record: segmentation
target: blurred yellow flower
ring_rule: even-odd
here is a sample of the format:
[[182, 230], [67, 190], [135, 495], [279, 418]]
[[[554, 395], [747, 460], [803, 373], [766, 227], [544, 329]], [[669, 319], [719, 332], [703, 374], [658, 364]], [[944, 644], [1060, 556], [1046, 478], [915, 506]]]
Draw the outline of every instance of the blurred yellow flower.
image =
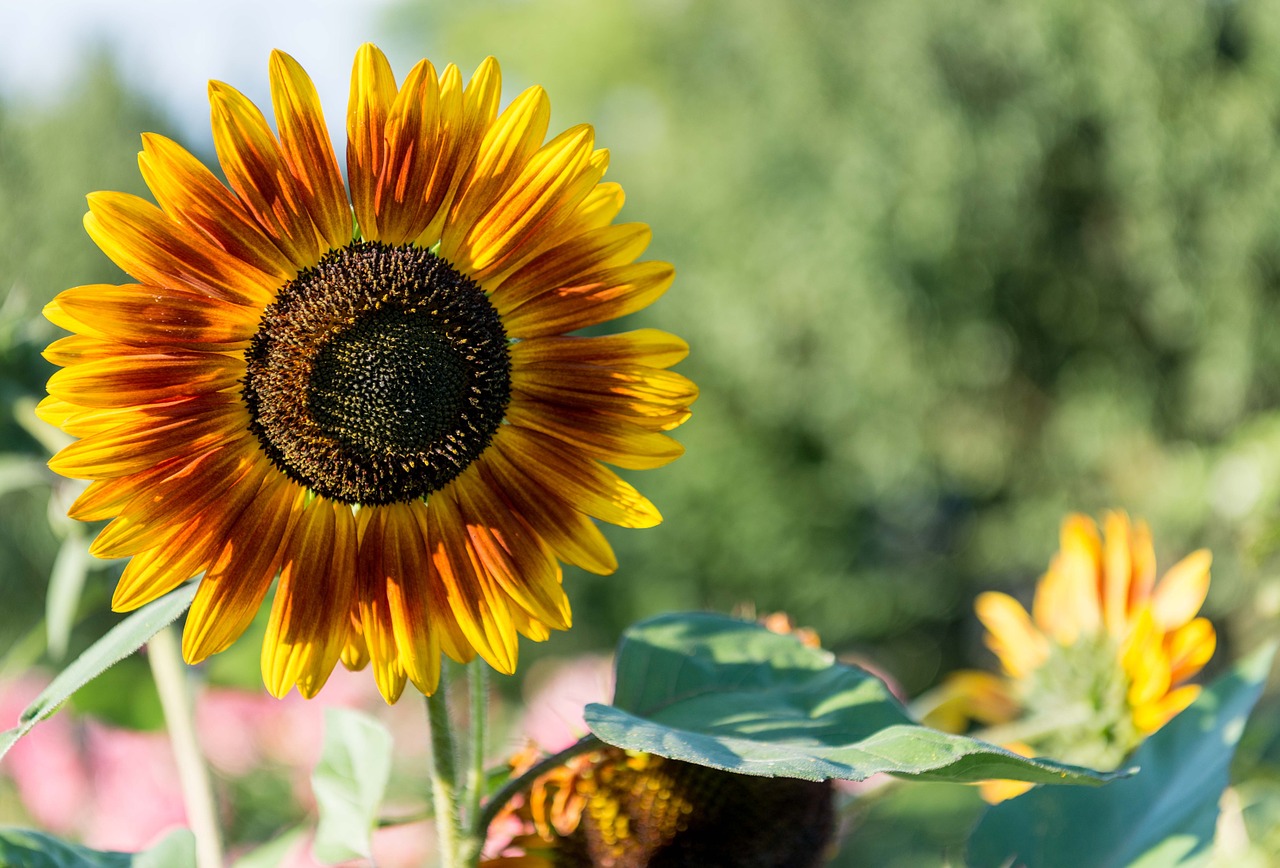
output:
[[1010, 748], [1102, 768], [1115, 768], [1134, 747], [1193, 702], [1201, 688], [1185, 682], [1199, 672], [1215, 651], [1216, 633], [1207, 619], [1197, 616], [1209, 588], [1211, 553], [1203, 548], [1180, 560], [1158, 580], [1151, 533], [1145, 522], [1132, 523], [1123, 512], [1111, 512], [1105, 517], [1103, 535], [1091, 518], [1073, 513], [1062, 522], [1059, 549], [1038, 584], [1030, 614], [1011, 596], [996, 591], [980, 594], [974, 607], [986, 630], [986, 643], [1002, 662], [1005, 679], [982, 672], [955, 672], [928, 701], [925, 722], [946, 730], [962, 730], [971, 720], [988, 725], [1019, 721], [1005, 730], [1020, 740]]

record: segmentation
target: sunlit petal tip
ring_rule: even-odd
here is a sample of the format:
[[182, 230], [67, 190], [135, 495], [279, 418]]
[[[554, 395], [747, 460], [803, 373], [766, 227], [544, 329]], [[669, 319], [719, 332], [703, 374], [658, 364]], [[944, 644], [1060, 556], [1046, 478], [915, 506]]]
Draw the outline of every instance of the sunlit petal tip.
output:
[[495, 91], [500, 91], [501, 83], [501, 71], [499, 61], [494, 56], [486, 56], [477, 67], [467, 85], [468, 91], [474, 88], [477, 93]]

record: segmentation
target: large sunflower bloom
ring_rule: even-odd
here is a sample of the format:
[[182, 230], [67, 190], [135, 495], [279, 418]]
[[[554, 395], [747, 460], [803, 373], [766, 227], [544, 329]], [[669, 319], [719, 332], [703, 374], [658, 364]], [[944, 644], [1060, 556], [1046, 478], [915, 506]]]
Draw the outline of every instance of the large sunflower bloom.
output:
[[1193, 702], [1201, 687], [1186, 682], [1200, 671], [1215, 651], [1216, 633], [1208, 620], [1197, 616], [1209, 588], [1211, 553], [1203, 548], [1183, 558], [1158, 579], [1151, 533], [1144, 522], [1131, 523], [1126, 514], [1114, 511], [1105, 517], [1103, 537], [1092, 518], [1070, 514], [1061, 525], [1059, 550], [1036, 588], [1031, 613], [1007, 593], [987, 592], [979, 596], [974, 607], [986, 630], [986, 643], [1002, 662], [1003, 677], [981, 672], [955, 672], [925, 705], [932, 706], [925, 722], [951, 730], [962, 729], [969, 719], [985, 724], [1013, 723], [1004, 731], [1026, 736], [1010, 746], [1027, 755], [1039, 754], [1097, 767], [1115, 767], [1136, 746]]
[[697, 389], [666, 369], [687, 354], [681, 339], [652, 329], [592, 338], [567, 334], [642, 309], [668, 289], [674, 270], [663, 262], [637, 262], [651, 235], [645, 224], [613, 224], [624, 197], [618, 185], [601, 181], [609, 158], [584, 124], [545, 141], [550, 105], [543, 89], [531, 87], [499, 113], [500, 68], [487, 59], [464, 87], [458, 68], [419, 63], [398, 87], [384, 54], [365, 44], [355, 59], [347, 117], [347, 194], [314, 86], [289, 55], [272, 53], [270, 77], [277, 134], [247, 97], [223, 83], [210, 83], [214, 143], [229, 189], [192, 155], [163, 136], [145, 135], [139, 165], [157, 203], [109, 191], [90, 195], [85, 227], [101, 249], [137, 283], [70, 288], [46, 307], [47, 317], [74, 334], [50, 345], [45, 357], [64, 368], [51, 378], [40, 415], [79, 439], [51, 460], [56, 472], [93, 481], [69, 511], [78, 520], [112, 519], [91, 547], [101, 557], [130, 557], [112, 600], [116, 610], [134, 609], [204, 572], [183, 632], [183, 655], [193, 663], [226, 648], [244, 631], [279, 575], [262, 652], [263, 679], [273, 695], [317, 693], [340, 658], [351, 669], [370, 663], [382, 696], [394, 702], [409, 680], [425, 694], [437, 688], [441, 652], [463, 662], [478, 654], [501, 672], [515, 670], [518, 633], [539, 640], [571, 623], [560, 561], [602, 574], [616, 569], [615, 557], [592, 518], [631, 528], [660, 522], [654, 506], [603, 464], [635, 469], [661, 466], [683, 451], [665, 432], [684, 422]]

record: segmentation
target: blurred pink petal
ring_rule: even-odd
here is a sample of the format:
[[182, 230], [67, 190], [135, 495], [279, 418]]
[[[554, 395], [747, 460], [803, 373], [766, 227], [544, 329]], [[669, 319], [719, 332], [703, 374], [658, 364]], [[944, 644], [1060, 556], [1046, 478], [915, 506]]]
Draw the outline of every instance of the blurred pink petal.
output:
[[583, 716], [584, 707], [591, 702], [609, 702], [613, 692], [612, 658], [608, 656], [590, 655], [565, 661], [539, 661], [530, 671], [525, 687], [527, 702], [522, 731], [545, 751], [554, 752], [569, 746], [588, 731]]
[[200, 744], [211, 766], [220, 772], [234, 776], [246, 774], [262, 763], [261, 730], [277, 701], [261, 693], [221, 688], [211, 688], [201, 692], [196, 705], [196, 724]]
[[[39, 724], [14, 746], [5, 758], [3, 769], [14, 781], [21, 801], [35, 823], [46, 830], [65, 835], [78, 828], [83, 821], [91, 794], [89, 774], [80, 755], [74, 724], [66, 714], [60, 714]], [[16, 725], [22, 712], [48, 684], [46, 679], [25, 677], [0, 688], [0, 729]]]
[[86, 845], [101, 849], [135, 851], [145, 848], [171, 827], [186, 825], [186, 813], [170, 744], [164, 733], [138, 732], [111, 728], [88, 720], [84, 725], [93, 793], [93, 806], [82, 836]]

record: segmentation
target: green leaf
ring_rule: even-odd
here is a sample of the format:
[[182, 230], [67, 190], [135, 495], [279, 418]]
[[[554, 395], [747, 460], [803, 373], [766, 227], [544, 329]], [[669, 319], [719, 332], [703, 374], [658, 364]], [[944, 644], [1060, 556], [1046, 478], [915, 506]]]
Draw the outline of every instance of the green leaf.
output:
[[988, 809], [969, 841], [969, 864], [975, 868], [1015, 864], [1021, 866], [1090, 865], [1099, 868], [1185, 866], [1204, 863], [1209, 859], [1220, 799], [1228, 783], [1228, 768], [1246, 721], [1261, 692], [1275, 653], [1275, 646], [1265, 646], [1203, 692], [1191, 706], [1140, 746], [1133, 758], [1141, 772], [1097, 792], [1038, 789]]
[[79, 527], [72, 525], [60, 547], [51, 572], [46, 597], [46, 617], [47, 647], [50, 657], [60, 661], [66, 654], [67, 648], [90, 563], [90, 557], [86, 535]]
[[0, 454], [0, 496], [15, 491], [47, 483], [52, 476], [43, 462], [29, 456], [13, 453]]
[[881, 681], [865, 671], [836, 662], [829, 652], [805, 647], [793, 637], [776, 634], [756, 624], [710, 614], [667, 614], [635, 625], [623, 635], [616, 661], [617, 683], [613, 705], [589, 704], [584, 715], [592, 732], [608, 744], [743, 774], [820, 780], [833, 779], [861, 780], [880, 772], [922, 779], [959, 782], [1004, 778], [1042, 783], [1101, 784], [1116, 776], [1022, 756], [971, 738], [942, 733], [915, 724]]
[[258, 847], [236, 860], [231, 868], [277, 868], [284, 863], [286, 856], [296, 847], [306, 834], [306, 829], [302, 827], [294, 827], [278, 837]]
[[312, 783], [320, 818], [312, 851], [316, 858], [325, 862], [339, 862], [357, 858], [371, 859], [371, 835], [376, 826], [378, 812], [390, 775], [393, 742], [390, 734], [380, 722], [364, 714], [347, 709], [327, 708], [325, 712], [325, 739], [321, 758], [312, 775]]
[[40, 831], [14, 828], [0, 828], [0, 864], [9, 868], [195, 868], [196, 860], [194, 835], [187, 829], [177, 829], [168, 834], [152, 848], [137, 854], [114, 851], [101, 851], [64, 841]]
[[195, 836], [188, 828], [180, 828], [170, 832], [151, 848], [134, 856], [130, 868], [196, 868], [197, 861]]
[[0, 757], [4, 756], [13, 745], [39, 722], [53, 714], [75, 691], [142, 646], [161, 629], [173, 621], [190, 606], [198, 583], [192, 582], [146, 605], [116, 625], [63, 670], [21, 715], [19, 726], [0, 734]]
[[0, 828], [0, 865], [22, 868], [131, 868], [134, 862], [132, 853], [98, 851], [63, 841], [39, 831], [13, 828]]

